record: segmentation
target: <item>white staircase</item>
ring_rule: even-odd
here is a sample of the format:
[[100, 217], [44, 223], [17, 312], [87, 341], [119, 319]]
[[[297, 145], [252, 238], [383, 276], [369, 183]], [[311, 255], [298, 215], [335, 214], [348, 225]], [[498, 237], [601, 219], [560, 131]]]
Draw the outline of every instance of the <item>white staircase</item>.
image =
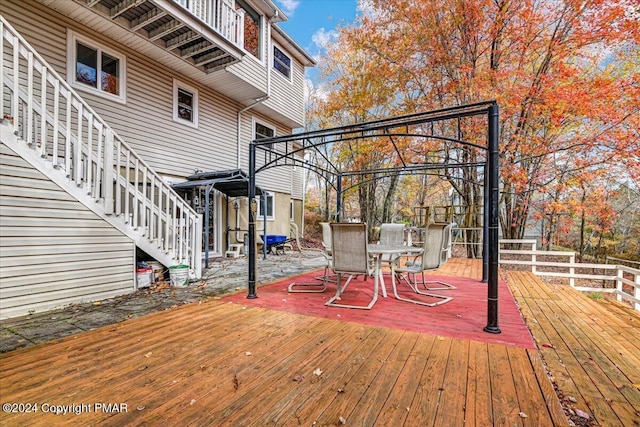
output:
[[202, 266], [202, 224], [200, 216], [130, 148], [20, 35], [0, 16], [0, 31], [3, 39], [0, 45], [0, 72], [1, 105], [0, 140], [54, 182], [114, 227], [133, 239], [138, 247], [166, 266], [188, 263], [195, 278], [200, 278]]

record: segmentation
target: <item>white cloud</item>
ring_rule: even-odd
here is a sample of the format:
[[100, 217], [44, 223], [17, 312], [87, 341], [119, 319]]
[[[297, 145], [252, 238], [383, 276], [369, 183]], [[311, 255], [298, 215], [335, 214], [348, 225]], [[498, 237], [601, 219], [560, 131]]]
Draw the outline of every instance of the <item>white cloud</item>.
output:
[[281, 6], [283, 10], [284, 13], [289, 17], [293, 16], [294, 13], [298, 6], [299, 6], [300, 2], [299, 0], [279, 0], [278, 2]]
[[312, 35], [312, 42], [322, 51], [324, 51], [328, 45], [330, 43], [336, 39], [338, 32], [334, 30], [327, 31], [324, 27], [322, 27]]

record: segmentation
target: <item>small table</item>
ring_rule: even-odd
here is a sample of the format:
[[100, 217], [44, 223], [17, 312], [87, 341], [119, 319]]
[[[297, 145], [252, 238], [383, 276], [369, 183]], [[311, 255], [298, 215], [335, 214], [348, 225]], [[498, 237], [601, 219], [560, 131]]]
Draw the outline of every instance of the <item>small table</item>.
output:
[[[382, 275], [381, 261], [382, 255], [386, 254], [391, 255], [413, 254], [415, 255], [422, 252], [423, 248], [413, 246], [401, 245], [391, 245], [369, 244], [367, 246], [368, 253], [375, 256], [375, 276], [374, 280], [376, 281], [380, 280], [382, 285], [381, 288], [383, 297], [387, 297], [386, 289], [383, 276]], [[396, 282], [395, 279], [392, 268], [392, 281]]]

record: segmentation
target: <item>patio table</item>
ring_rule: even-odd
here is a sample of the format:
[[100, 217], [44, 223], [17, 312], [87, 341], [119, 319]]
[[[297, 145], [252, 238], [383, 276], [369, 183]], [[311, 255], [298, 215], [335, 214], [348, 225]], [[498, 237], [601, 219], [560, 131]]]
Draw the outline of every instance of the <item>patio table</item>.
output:
[[[404, 254], [411, 254], [415, 255], [421, 253], [424, 249], [415, 246], [399, 245], [367, 244], [367, 249], [370, 255], [374, 255], [375, 262], [374, 279], [376, 281], [380, 280], [381, 284], [382, 296], [386, 298], [387, 294], [382, 271], [381, 263], [382, 255], [395, 255], [400, 256]], [[395, 281], [393, 267], [391, 273], [393, 283]]]

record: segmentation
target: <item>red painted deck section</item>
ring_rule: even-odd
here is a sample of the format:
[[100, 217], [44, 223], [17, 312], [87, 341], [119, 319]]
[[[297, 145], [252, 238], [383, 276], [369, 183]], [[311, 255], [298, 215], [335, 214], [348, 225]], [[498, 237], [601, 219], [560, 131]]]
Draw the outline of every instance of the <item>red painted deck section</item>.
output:
[[[351, 309], [324, 306], [324, 303], [335, 294], [335, 285], [331, 283], [324, 293], [290, 293], [286, 290], [291, 282], [310, 282], [322, 272], [315, 272], [279, 281], [259, 287], [257, 291], [258, 299], [247, 299], [244, 292], [224, 298], [229, 301], [242, 304], [312, 316], [433, 334], [455, 338], [460, 338], [489, 343], [496, 343], [532, 349], [535, 348], [531, 335], [523, 320], [519, 310], [509, 289], [503, 281], [499, 281], [499, 324], [502, 334], [492, 334], [482, 331], [487, 323], [487, 284], [475, 279], [429, 275], [429, 280], [440, 280], [454, 285], [458, 289], [432, 291], [439, 294], [453, 296], [453, 300], [440, 306], [428, 307], [401, 301], [394, 299], [389, 275], [384, 275], [389, 297], [385, 298], [380, 295], [377, 302], [371, 310]], [[351, 304], [365, 304], [370, 301], [373, 288], [373, 278], [368, 278], [366, 282], [360, 276], [352, 280], [342, 297], [342, 303]], [[398, 284], [399, 295], [412, 299], [427, 298], [415, 294], [405, 284]]]

